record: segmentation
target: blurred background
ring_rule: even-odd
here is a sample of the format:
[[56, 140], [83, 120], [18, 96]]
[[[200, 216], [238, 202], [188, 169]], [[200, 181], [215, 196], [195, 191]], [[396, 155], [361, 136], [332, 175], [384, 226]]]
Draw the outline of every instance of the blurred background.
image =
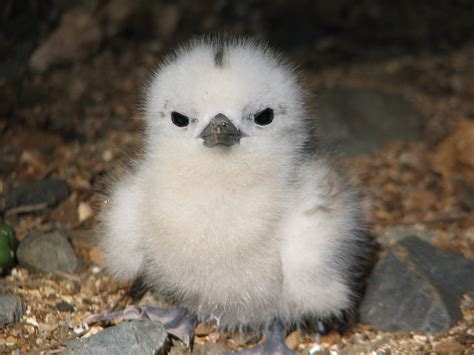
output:
[[[308, 105], [314, 109], [320, 132], [346, 159], [365, 198], [370, 226], [385, 251], [412, 234], [436, 247], [439, 252], [453, 252], [464, 260], [474, 258], [474, 2], [470, 0], [421, 0], [417, 1], [361, 0], [277, 0], [273, 1], [189, 0], [89, 0], [0, 1], [0, 215], [15, 232], [21, 251], [0, 239], [0, 262], [5, 259], [0, 286], [0, 293], [20, 297], [13, 309], [25, 318], [11, 316], [0, 331], [0, 350], [62, 349], [75, 334], [74, 327], [86, 314], [127, 304], [127, 285], [118, 285], [103, 272], [94, 230], [103, 199], [104, 179], [119, 163], [139, 154], [140, 140], [139, 102], [142, 88], [163, 54], [197, 35], [221, 32], [253, 37], [270, 43], [301, 69], [300, 81], [311, 94]], [[384, 334], [386, 341], [374, 346], [371, 341], [381, 334], [360, 326], [344, 340], [346, 345], [359, 342], [369, 351], [387, 345], [396, 350], [434, 351], [441, 344], [454, 351], [473, 348], [473, 311], [471, 299], [440, 328], [445, 331], [459, 321], [459, 327], [440, 338], [414, 338], [412, 334]], [[52, 230], [64, 236], [66, 251], [44, 244], [24, 243], [30, 234], [44, 235]], [[315, 340], [293, 336], [293, 348], [308, 352]], [[328, 348], [342, 346], [340, 334], [326, 339]], [[69, 257], [67, 266], [54, 264], [57, 252]], [[197, 343], [208, 344], [212, 330], [204, 330]], [[425, 331], [420, 325], [409, 329]], [[461, 278], [452, 283], [467, 284]]]

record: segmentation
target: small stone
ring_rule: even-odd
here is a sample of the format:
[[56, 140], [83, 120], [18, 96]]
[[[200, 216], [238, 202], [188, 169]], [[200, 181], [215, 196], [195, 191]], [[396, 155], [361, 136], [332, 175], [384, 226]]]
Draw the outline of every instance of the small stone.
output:
[[297, 350], [298, 349], [298, 345], [303, 342], [303, 338], [300, 333], [300, 332], [296, 330], [292, 332], [286, 337], [285, 342], [288, 348], [293, 350]]
[[464, 354], [464, 352], [465, 348], [459, 343], [455, 341], [450, 341], [448, 342], [441, 343], [437, 345], [436, 345], [434, 349], [438, 354], [445, 355], [459, 355]]
[[89, 204], [84, 202], [80, 202], [78, 208], [78, 213], [79, 223], [80, 223], [86, 220], [92, 216], [93, 215], [93, 211]]
[[342, 338], [341, 337], [340, 333], [336, 331], [330, 331], [330, 332], [320, 337], [320, 343], [328, 344], [331, 345], [340, 343]]
[[6, 194], [6, 203], [7, 209], [19, 206], [41, 204], [45, 204], [49, 207], [54, 206], [68, 197], [69, 193], [69, 188], [66, 182], [62, 180], [49, 179], [45, 180], [41, 180], [26, 183], [14, 189], [7, 189]]
[[80, 260], [76, 255], [69, 241], [69, 237], [64, 230], [54, 230], [46, 232], [36, 231], [30, 232], [20, 244], [17, 253], [17, 257], [20, 265], [34, 271], [55, 273], [56, 272], [74, 273], [78, 268], [80, 264]]
[[437, 332], [445, 331], [463, 317], [459, 305], [462, 295], [474, 289], [474, 279], [471, 274], [474, 269], [474, 262], [454, 253], [444, 252], [438, 250], [431, 245], [415, 237], [407, 237], [386, 253], [384, 257], [379, 261], [368, 281], [367, 291], [360, 308], [360, 321], [374, 325], [379, 330], [390, 331], [399, 330]]
[[0, 326], [4, 326], [16, 323], [19, 321], [25, 312], [26, 308], [24, 304], [20, 298], [16, 296], [10, 295], [0, 296]]
[[102, 158], [105, 162], [109, 162], [112, 161], [113, 157], [114, 157], [112, 152], [111, 151], [107, 149], [108, 150], [105, 150], [102, 154]]
[[215, 331], [215, 325], [213, 325], [206, 323], [201, 323], [197, 325], [195, 329], [195, 335], [200, 337], [209, 335], [211, 333]]
[[17, 339], [16, 338], [12, 336], [9, 336], [5, 339], [6, 345], [10, 346], [15, 344], [17, 341]]
[[71, 228], [77, 225], [79, 221], [79, 218], [77, 208], [77, 204], [74, 197], [72, 196], [61, 203], [55, 208], [51, 214], [52, 219], [56, 221], [66, 228]]
[[75, 308], [69, 303], [65, 301], [62, 301], [58, 303], [57, 302], [56, 306], [59, 311], [64, 312], [74, 312]]
[[92, 336], [78, 340], [73, 340], [68, 343], [64, 354], [146, 354], [165, 353], [168, 346], [167, 339], [168, 335], [161, 322], [148, 321], [138, 321], [124, 322], [112, 327], [103, 330]]
[[456, 176], [456, 175], [468, 177], [474, 180], [474, 154], [472, 154], [472, 148], [474, 144], [474, 122], [462, 120], [457, 123], [452, 131], [435, 149], [431, 158], [431, 168], [435, 171], [440, 173], [447, 177]]

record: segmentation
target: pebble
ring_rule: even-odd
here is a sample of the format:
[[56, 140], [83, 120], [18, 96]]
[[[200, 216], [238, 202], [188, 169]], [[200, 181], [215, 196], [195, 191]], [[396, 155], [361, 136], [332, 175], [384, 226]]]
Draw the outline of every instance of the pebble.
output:
[[65, 301], [62, 301], [58, 303], [57, 302], [56, 306], [59, 311], [64, 312], [74, 312], [75, 308], [69, 303]]
[[464, 354], [466, 349], [465, 350], [464, 346], [459, 343], [455, 341], [451, 341], [442, 343], [436, 345], [434, 350], [438, 353], [440, 354], [459, 355]]
[[78, 340], [69, 341], [63, 354], [101, 354], [105, 355], [120, 354], [147, 354], [164, 353], [168, 346], [167, 340], [168, 336], [161, 322], [148, 321], [139, 321], [123, 322], [117, 325], [103, 330], [89, 337]]
[[462, 295], [474, 289], [474, 279], [471, 274], [474, 269], [474, 262], [454, 253], [440, 251], [427, 242], [415, 237], [407, 237], [390, 249], [379, 261], [369, 279], [365, 296], [360, 307], [360, 321], [371, 324], [380, 330], [389, 331], [401, 330], [412, 331], [441, 332], [447, 330], [463, 317], [459, 305]]
[[66, 199], [69, 194], [69, 188], [66, 182], [62, 180], [52, 179], [47, 179], [25, 183], [15, 188], [7, 189], [6, 194], [6, 207], [8, 209], [20, 206], [44, 204], [49, 207], [55, 206], [60, 202]]
[[91, 207], [88, 203], [84, 202], [80, 202], [78, 208], [78, 217], [79, 223], [80, 223], [86, 220], [92, 216], [93, 215], [93, 211]]
[[298, 330], [295, 330], [288, 335], [285, 340], [287, 347], [293, 350], [297, 350], [298, 349], [298, 345], [302, 343], [303, 342], [303, 338]]
[[41, 272], [46, 272], [57, 273], [55, 272], [73, 273], [77, 271], [80, 265], [80, 260], [75, 253], [73, 248], [69, 240], [68, 234], [63, 230], [56, 229], [48, 232], [36, 231], [30, 232], [20, 244], [16, 254], [20, 265], [32, 271]]
[[26, 306], [18, 296], [10, 295], [4, 295], [0, 297], [0, 326], [4, 326], [16, 323], [19, 321], [24, 314], [26, 310]]

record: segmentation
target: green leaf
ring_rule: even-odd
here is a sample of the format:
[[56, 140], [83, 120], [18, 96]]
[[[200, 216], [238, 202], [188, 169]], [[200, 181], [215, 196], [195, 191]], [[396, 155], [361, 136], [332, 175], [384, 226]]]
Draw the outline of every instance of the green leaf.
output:
[[12, 266], [13, 262], [13, 253], [11, 249], [7, 237], [0, 235], [0, 269], [6, 269]]
[[15, 250], [17, 246], [18, 242], [15, 236], [15, 232], [12, 226], [8, 224], [4, 223], [6, 224], [0, 225], [0, 236], [3, 236], [7, 238], [10, 248], [10, 249]]

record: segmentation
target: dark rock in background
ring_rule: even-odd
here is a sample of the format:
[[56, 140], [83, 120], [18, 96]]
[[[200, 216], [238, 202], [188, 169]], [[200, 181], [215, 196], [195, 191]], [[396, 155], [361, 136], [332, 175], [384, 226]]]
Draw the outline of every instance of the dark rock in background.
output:
[[60, 202], [68, 197], [69, 193], [69, 188], [66, 182], [62, 180], [46, 179], [47, 180], [34, 181], [25, 183], [16, 188], [7, 189], [6, 196], [6, 205], [7, 209], [19, 206], [42, 204], [44, 204], [49, 207], [55, 206]]
[[317, 106], [317, 123], [321, 135], [336, 145], [337, 149], [350, 155], [367, 154], [373, 153], [386, 142], [393, 140], [407, 140], [420, 138], [422, 131], [422, 117], [411, 103], [399, 95], [387, 94], [373, 90], [350, 88], [338, 88], [326, 92], [318, 97]]
[[474, 262], [452, 253], [439, 251], [431, 245], [415, 237], [408, 237], [403, 240], [387, 253], [378, 263], [369, 279], [366, 293], [360, 308], [360, 321], [374, 325], [378, 329], [386, 331], [402, 330], [436, 332], [445, 331], [457, 321], [463, 317], [459, 306], [462, 295], [474, 289]]
[[0, 3], [0, 79], [10, 80], [14, 79], [25, 71], [27, 62], [31, 53], [37, 45], [43, 34], [48, 32], [55, 26], [60, 15], [65, 9], [76, 1], [57, 0], [31, 1], [2, 0]]
[[8, 325], [13, 324], [19, 321], [26, 310], [26, 306], [18, 296], [9, 295], [0, 296], [0, 326], [4, 326]]
[[17, 251], [17, 257], [20, 265], [34, 271], [55, 273], [56, 272], [73, 273], [77, 271], [80, 266], [80, 260], [75, 253], [73, 248], [69, 240], [68, 234], [62, 230], [54, 230], [48, 232], [34, 231], [29, 233], [21, 243]]
[[64, 354], [101, 354], [105, 355], [120, 354], [157, 354], [165, 353], [168, 345], [167, 340], [168, 335], [162, 324], [156, 321], [132, 321], [130, 322], [123, 322], [115, 326], [103, 330], [95, 335], [79, 340], [73, 340], [68, 343]]
[[144, 0], [133, 1], [123, 0], [111, 0], [104, 2], [92, 1], [86, 2], [65, 12], [62, 16], [59, 26], [50, 35], [35, 51], [30, 58], [30, 69], [36, 72], [44, 72], [53, 65], [71, 63], [82, 60], [97, 52], [103, 41], [111, 38], [131, 28], [139, 33], [144, 33], [143, 26], [149, 26], [152, 21], [150, 17], [152, 12], [153, 4]]
[[[41, 2], [5, 0], [0, 3], [0, 59], [0, 78], [12, 79], [19, 73], [25, 72], [26, 64], [33, 50], [38, 49], [38, 42], [48, 43], [50, 34], [64, 25], [65, 17], [61, 22], [61, 17], [73, 8], [83, 8], [82, 21], [68, 20], [70, 27], [80, 29], [84, 36], [73, 37], [76, 43], [64, 43], [64, 48], [55, 46], [56, 50], [72, 53], [68, 48], [79, 48], [78, 55], [82, 56], [99, 49], [102, 39], [120, 35], [134, 40], [155, 37], [165, 41], [179, 41], [183, 39], [170, 37], [173, 32], [168, 29], [179, 27], [189, 34], [207, 33], [220, 31], [260, 37], [285, 50], [301, 49], [312, 50], [312, 54], [305, 57], [309, 63], [318, 64], [363, 57], [377, 52], [385, 55], [416, 49], [440, 50], [461, 44], [472, 39], [474, 3], [462, 0], [440, 1], [434, 6], [427, 0], [415, 2], [404, 0], [399, 2], [370, 0], [358, 2], [342, 0], [328, 2], [323, 0], [269, 1], [257, 2], [252, 0], [234, 1], [211, 0], [200, 3], [190, 0], [184, 0], [177, 4], [167, 1], [141, 0], [137, 1], [117, 0], [100, 1], [94, 0], [83, 1], [47, 0]], [[44, 55], [34, 58], [31, 63], [34, 70], [43, 71], [52, 63], [66, 62], [62, 53], [59, 61], [47, 59]]]

